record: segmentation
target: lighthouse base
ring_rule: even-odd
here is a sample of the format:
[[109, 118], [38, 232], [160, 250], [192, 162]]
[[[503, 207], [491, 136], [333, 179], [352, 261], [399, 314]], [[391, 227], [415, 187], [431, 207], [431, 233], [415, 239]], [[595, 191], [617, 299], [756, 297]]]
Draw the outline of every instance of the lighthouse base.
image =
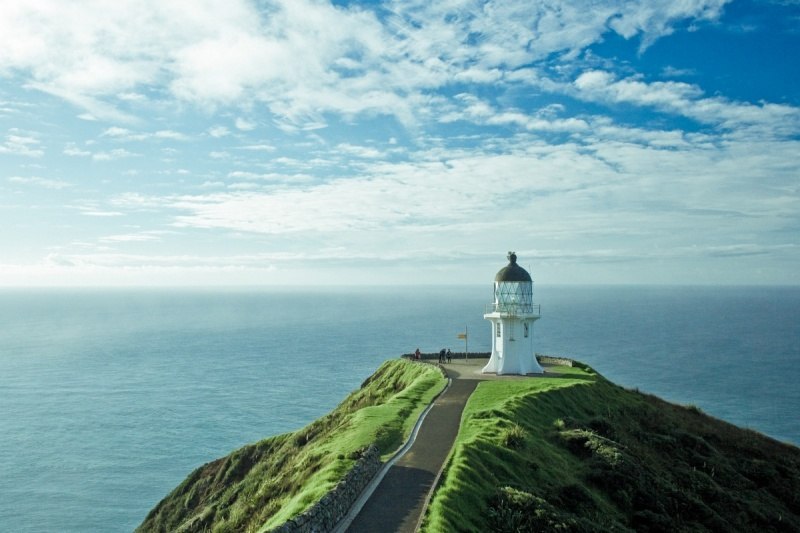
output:
[[534, 356], [526, 357], [505, 357], [497, 353], [493, 352], [488, 363], [482, 368], [482, 373], [493, 373], [499, 375], [514, 374], [518, 375], [535, 374], [543, 374], [544, 370], [539, 364]]

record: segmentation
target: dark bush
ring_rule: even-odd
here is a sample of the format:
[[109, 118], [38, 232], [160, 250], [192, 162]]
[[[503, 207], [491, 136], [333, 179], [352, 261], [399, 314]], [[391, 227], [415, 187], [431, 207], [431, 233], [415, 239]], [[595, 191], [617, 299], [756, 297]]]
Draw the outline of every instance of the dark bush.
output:
[[508, 448], [516, 450], [521, 449], [524, 445], [527, 434], [521, 426], [515, 424], [506, 430], [503, 435], [503, 445]]

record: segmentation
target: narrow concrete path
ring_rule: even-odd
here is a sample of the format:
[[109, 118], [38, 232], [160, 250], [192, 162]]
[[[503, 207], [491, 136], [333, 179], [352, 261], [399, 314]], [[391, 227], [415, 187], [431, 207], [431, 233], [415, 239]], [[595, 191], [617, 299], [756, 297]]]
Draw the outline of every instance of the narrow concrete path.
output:
[[480, 382], [476, 379], [459, 379], [460, 373], [447, 368], [449, 375], [453, 380], [448, 390], [439, 396], [423, 421], [413, 445], [389, 470], [370, 498], [347, 529], [348, 533], [367, 533], [414, 532], [427, 497], [436, 477], [449, 453], [458, 432], [462, 413], [467, 400]]

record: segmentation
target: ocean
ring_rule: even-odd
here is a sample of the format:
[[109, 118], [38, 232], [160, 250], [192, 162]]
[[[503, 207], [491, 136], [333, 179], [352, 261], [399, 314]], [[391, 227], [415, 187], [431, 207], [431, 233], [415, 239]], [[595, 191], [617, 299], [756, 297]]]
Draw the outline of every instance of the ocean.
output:
[[[465, 344], [455, 336], [468, 329], [469, 351], [489, 351], [491, 330], [481, 314], [492, 295], [491, 285], [459, 287], [270, 288], [201, 290], [179, 289], [0, 289], [0, 530], [20, 532], [131, 532], [157, 502], [197, 467], [250, 442], [299, 428], [332, 409], [387, 359], [415, 350], [434, 352], [445, 346], [461, 352]], [[533, 295], [543, 311], [534, 331], [536, 352], [572, 357], [584, 361], [614, 382], [682, 404], [691, 404], [714, 416], [796, 445], [800, 444], [800, 287], [537, 286]]]

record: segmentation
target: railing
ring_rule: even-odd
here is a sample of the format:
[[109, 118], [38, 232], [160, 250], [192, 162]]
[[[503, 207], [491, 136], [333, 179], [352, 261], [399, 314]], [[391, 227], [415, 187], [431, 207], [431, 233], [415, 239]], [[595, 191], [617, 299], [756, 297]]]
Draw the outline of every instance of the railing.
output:
[[515, 315], [528, 315], [541, 316], [540, 304], [499, 303], [493, 302], [486, 305], [485, 310], [485, 314], [496, 313], [502, 313], [514, 316]]

